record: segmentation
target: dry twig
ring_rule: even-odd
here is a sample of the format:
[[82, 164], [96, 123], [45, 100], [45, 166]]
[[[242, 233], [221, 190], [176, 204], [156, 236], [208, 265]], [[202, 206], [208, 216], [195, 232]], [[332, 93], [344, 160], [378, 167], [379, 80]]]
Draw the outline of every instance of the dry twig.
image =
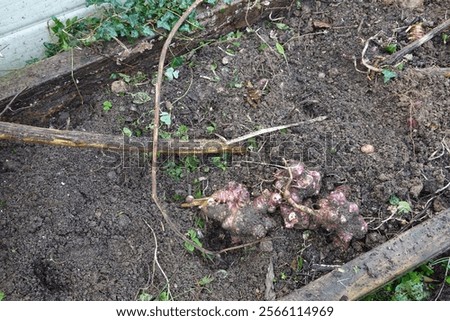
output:
[[216, 136], [223, 140], [226, 145], [232, 145], [249, 139], [255, 137], [276, 131], [285, 129], [302, 125], [310, 124], [322, 121], [328, 118], [326, 117], [328, 116], [322, 116], [315, 118], [311, 119], [301, 122], [284, 125], [267, 128], [261, 129], [247, 134], [233, 139], [229, 140], [221, 136], [216, 134]]
[[435, 28], [431, 31], [419, 39], [416, 40], [392, 55], [384, 61], [384, 65], [393, 65], [406, 55], [430, 40], [435, 36], [440, 33], [447, 28], [450, 27], [450, 19], [448, 19]]
[[17, 93], [11, 100], [7, 105], [1, 113], [0, 111], [0, 118], [6, 111], [10, 110], [9, 111], [13, 112], [13, 110], [11, 108], [12, 103], [13, 103], [18, 96], [26, 89], [27, 89], [27, 86], [26, 86], [18, 92]]
[[170, 44], [173, 38], [178, 30], [189, 15], [203, 0], [196, 0], [183, 14], [171, 30], [163, 46], [160, 56], [158, 68], [157, 79], [155, 87], [154, 121], [153, 138], [152, 160], [151, 171], [152, 193], [151, 191], [152, 198], [162, 215], [164, 219], [171, 229], [182, 239], [200, 251], [205, 254], [214, 255], [215, 253], [199, 246], [190, 240], [180, 232], [168, 215], [159, 200], [157, 193], [157, 160], [158, 154], [157, 149], [159, 130], [159, 119], [160, 107], [161, 89], [163, 78], [163, 73], [166, 55]]
[[[152, 232], [155, 244], [154, 253], [154, 265], [156, 264], [158, 267], [164, 278], [166, 282], [167, 292], [169, 298], [173, 297], [172, 296], [170, 290], [170, 283], [168, 278], [166, 274], [159, 263], [157, 256], [158, 246], [156, 235], [152, 227], [144, 220], [143, 219], [144, 222], [151, 231]], [[153, 274], [154, 272], [154, 267], [153, 269]]]

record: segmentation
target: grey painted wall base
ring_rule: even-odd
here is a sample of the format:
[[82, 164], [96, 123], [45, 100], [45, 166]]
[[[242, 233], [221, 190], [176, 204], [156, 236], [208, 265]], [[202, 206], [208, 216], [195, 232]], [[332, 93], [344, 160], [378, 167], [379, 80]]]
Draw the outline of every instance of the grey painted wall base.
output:
[[41, 1], [29, 0], [14, 1], [8, 0], [0, 0], [0, 76], [26, 65], [26, 61], [35, 58], [44, 58], [44, 48], [43, 43], [51, 41], [48, 25], [53, 15], [64, 21], [75, 16], [81, 17], [93, 12], [95, 8], [94, 6], [87, 8], [85, 0], [39, 0]]

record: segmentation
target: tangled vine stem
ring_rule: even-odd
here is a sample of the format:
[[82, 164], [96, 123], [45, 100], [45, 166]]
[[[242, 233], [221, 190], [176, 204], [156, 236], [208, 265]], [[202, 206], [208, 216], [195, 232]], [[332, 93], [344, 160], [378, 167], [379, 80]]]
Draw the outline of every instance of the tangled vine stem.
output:
[[159, 131], [159, 118], [160, 106], [161, 90], [163, 78], [163, 74], [165, 61], [168, 49], [173, 38], [178, 30], [187, 18], [191, 13], [203, 0], [196, 0], [183, 14], [177, 22], [173, 27], [168, 36], [163, 46], [160, 56], [158, 68], [157, 79], [155, 87], [154, 119], [153, 137], [152, 160], [151, 172], [152, 186], [152, 197], [156, 204], [158, 200], [157, 191], [157, 181], [156, 177], [157, 173], [157, 147]]
[[190, 14], [203, 0], [196, 0], [183, 14], [171, 30], [163, 46], [160, 56], [158, 68], [157, 79], [155, 87], [154, 121], [153, 136], [152, 161], [151, 168], [151, 173], [152, 189], [151, 194], [153, 200], [163, 216], [164, 219], [171, 229], [182, 239], [203, 253], [211, 255], [215, 254], [214, 252], [204, 249], [193, 242], [180, 232], [168, 215], [159, 200], [157, 193], [157, 162], [158, 152], [157, 148], [159, 131], [160, 100], [164, 66], [167, 53], [170, 43], [178, 30]]

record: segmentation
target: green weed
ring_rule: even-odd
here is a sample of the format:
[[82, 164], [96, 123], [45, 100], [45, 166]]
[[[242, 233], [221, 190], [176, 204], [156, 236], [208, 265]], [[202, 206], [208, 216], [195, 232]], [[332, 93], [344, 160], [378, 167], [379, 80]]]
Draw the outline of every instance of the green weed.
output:
[[212, 122], [210, 122], [210, 125], [206, 127], [207, 133], [209, 134], [213, 134], [216, 130], [216, 125], [217, 127], [216, 123]]
[[227, 169], [227, 159], [226, 161], [227, 156], [226, 153], [225, 155], [219, 156], [210, 157], [211, 163], [218, 168], [224, 171]]
[[[109, 41], [112, 39], [121, 37], [132, 40], [142, 36], [147, 37], [156, 35], [156, 29], [161, 29], [170, 31], [180, 16], [193, 2], [193, 0], [86, 0], [87, 6], [95, 5], [99, 9], [95, 15], [82, 18], [74, 17], [63, 22], [56, 17], [52, 17], [52, 23], [50, 30], [55, 38], [55, 43], [44, 43], [46, 54], [48, 57], [62, 51], [81, 46], [88, 46], [97, 41]], [[180, 29], [183, 32], [190, 32], [196, 28], [200, 28], [194, 11]]]
[[214, 278], [208, 275], [209, 276], [204, 276], [200, 281], [199, 279], [198, 284], [202, 287], [207, 285], [211, 283], [214, 279]]
[[186, 156], [183, 161], [184, 161], [184, 165], [185, 169], [189, 172], [193, 172], [198, 169], [199, 165], [200, 165], [200, 161], [198, 157], [194, 155], [189, 155], [191, 156]]
[[392, 195], [389, 200], [390, 205], [395, 206], [398, 213], [402, 214], [406, 214], [412, 211], [411, 205], [407, 202], [405, 201], [401, 201], [397, 196], [393, 195]]
[[168, 67], [170, 68], [167, 68], [164, 74], [168, 80], [169, 81], [171, 81], [175, 79], [178, 79], [179, 75], [179, 70], [176, 70], [172, 67]]
[[391, 70], [387, 69], [383, 69], [382, 72], [383, 77], [383, 81], [385, 84], [389, 82], [393, 79], [397, 77], [397, 73]]
[[5, 297], [5, 293], [1, 291], [0, 292], [0, 301], [2, 301]]
[[111, 102], [107, 100], [108, 101], [104, 101], [102, 105], [103, 105], [103, 109], [104, 111], [108, 111], [112, 108], [112, 104]]
[[[366, 301], [420, 301], [428, 299], [430, 296], [430, 291], [434, 286], [427, 284], [424, 280], [435, 274], [434, 266], [439, 264], [448, 271], [450, 271], [450, 260], [449, 256], [444, 258], [441, 258], [422, 265], [414, 270], [409, 272], [397, 279], [389, 283], [379, 290], [374, 293], [370, 294], [362, 299]], [[447, 276], [444, 282], [450, 285], [450, 277]]]
[[160, 112], [160, 122], [164, 124], [169, 128], [172, 122], [171, 118], [171, 114], [163, 111], [164, 112]]
[[392, 43], [388, 44], [388, 45], [384, 47], [384, 49], [387, 53], [392, 54], [396, 52], [397, 50], [397, 44], [393, 43]]
[[181, 166], [174, 161], [169, 161], [165, 163], [163, 168], [166, 174], [170, 177], [175, 180], [179, 180], [182, 178], [183, 174], [183, 170], [182, 166]]
[[133, 76], [122, 73], [111, 73], [110, 78], [110, 79], [114, 80], [121, 79], [126, 83], [132, 85], [137, 85], [147, 80], [147, 76], [144, 72], [139, 71], [135, 73], [137, 74], [131, 75]]
[[[200, 247], [202, 247], [202, 244], [198, 237], [197, 232], [193, 229], [189, 229], [186, 235], [187, 235], [190, 240], [195, 244]], [[191, 243], [185, 242], [184, 241], [184, 246], [187, 251], [191, 253], [193, 253], [195, 249], [195, 248]]]
[[287, 63], [287, 58], [286, 56], [284, 46], [277, 42], [275, 45], [277, 51], [285, 60]]
[[123, 127], [122, 130], [122, 132], [125, 136], [130, 137], [133, 135], [132, 130], [127, 127]]
[[188, 132], [189, 128], [185, 125], [180, 125], [174, 134], [174, 136], [178, 138], [182, 141], [188, 141], [189, 139]]

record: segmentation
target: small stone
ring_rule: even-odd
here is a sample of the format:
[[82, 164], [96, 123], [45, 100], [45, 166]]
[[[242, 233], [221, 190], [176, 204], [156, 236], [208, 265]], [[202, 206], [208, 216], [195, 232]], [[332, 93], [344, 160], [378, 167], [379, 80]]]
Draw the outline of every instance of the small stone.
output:
[[228, 56], [226, 56], [222, 58], [222, 64], [225, 65], [229, 64], [230, 60], [230, 57]]
[[423, 189], [424, 186], [422, 182], [420, 182], [414, 185], [410, 188], [410, 192], [413, 196], [417, 198]]
[[326, 77], [325, 73], [321, 72], [318, 74], [318, 78], [320, 79], [324, 79]]
[[424, 3], [424, 0], [397, 0], [397, 1], [401, 7], [410, 9], [414, 9], [423, 7]]
[[373, 145], [368, 144], [361, 146], [361, 152], [365, 153], [366, 154], [371, 154], [375, 152], [375, 149]]
[[109, 178], [110, 180], [115, 181], [117, 179], [117, 175], [115, 171], [111, 171], [107, 173], [108, 180]]
[[127, 84], [122, 80], [115, 80], [111, 85], [111, 91], [116, 94], [122, 93], [126, 93], [128, 90]]
[[264, 240], [260, 242], [260, 250], [263, 252], [272, 252], [273, 250], [273, 242], [269, 240]]
[[383, 182], [385, 182], [391, 180], [392, 178], [388, 175], [384, 173], [381, 173], [378, 177], [379, 180]]

